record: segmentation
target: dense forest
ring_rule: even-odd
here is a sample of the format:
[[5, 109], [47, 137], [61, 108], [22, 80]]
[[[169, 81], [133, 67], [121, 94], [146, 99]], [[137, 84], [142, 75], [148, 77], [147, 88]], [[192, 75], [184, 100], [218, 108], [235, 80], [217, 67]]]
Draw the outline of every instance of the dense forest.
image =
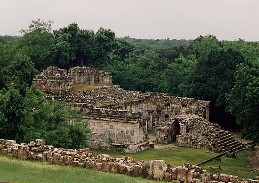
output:
[[[123, 89], [136, 90], [146, 92], [162, 92], [177, 96], [191, 97], [211, 101], [211, 121], [218, 123], [223, 127], [230, 130], [240, 130], [244, 138], [259, 142], [259, 42], [249, 42], [239, 39], [235, 41], [220, 41], [213, 35], [200, 36], [194, 40], [172, 40], [168, 39], [160, 40], [134, 39], [129, 37], [117, 38], [114, 32], [109, 29], [101, 28], [97, 32], [82, 29], [75, 23], [69, 25], [58, 30], [52, 30], [52, 22], [37, 20], [32, 22], [28, 28], [21, 31], [23, 35], [19, 37], [5, 36], [0, 37], [0, 137], [15, 139], [19, 141], [27, 141], [37, 138], [44, 138], [52, 144], [65, 147], [79, 147], [87, 140], [89, 132], [85, 132], [80, 119], [76, 114], [57, 102], [52, 102], [45, 100], [44, 95], [32, 85], [32, 80], [35, 75], [51, 65], [66, 69], [75, 66], [87, 66], [111, 72], [113, 77], [113, 83], [120, 85]], [[73, 124], [68, 122], [75, 117], [77, 122]], [[75, 140], [80, 143], [74, 144]]]

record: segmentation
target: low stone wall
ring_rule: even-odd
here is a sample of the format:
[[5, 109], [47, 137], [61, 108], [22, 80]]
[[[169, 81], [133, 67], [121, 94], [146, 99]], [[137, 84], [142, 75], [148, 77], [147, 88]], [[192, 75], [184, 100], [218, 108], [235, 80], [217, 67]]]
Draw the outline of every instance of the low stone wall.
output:
[[166, 164], [163, 160], [153, 160], [145, 162], [139, 162], [130, 157], [118, 158], [114, 158], [104, 154], [95, 154], [88, 149], [80, 149], [76, 150], [72, 149], [56, 148], [50, 145], [45, 145], [44, 140], [38, 139], [27, 144], [22, 143], [18, 144], [12, 140], [8, 140], [0, 139], [0, 153], [12, 157], [27, 160], [32, 160], [45, 161], [57, 164], [65, 165], [69, 165], [82, 168], [95, 169], [100, 171], [123, 174], [136, 177], [141, 177], [158, 180], [169, 181], [176, 180], [195, 183], [206, 182], [211, 182], [215, 183], [220, 182], [247, 183], [258, 183], [259, 181], [255, 180], [243, 180], [237, 176], [221, 174], [210, 174], [205, 170], [197, 166], [188, 164], [184, 164], [181, 166], [175, 166], [170, 164]]

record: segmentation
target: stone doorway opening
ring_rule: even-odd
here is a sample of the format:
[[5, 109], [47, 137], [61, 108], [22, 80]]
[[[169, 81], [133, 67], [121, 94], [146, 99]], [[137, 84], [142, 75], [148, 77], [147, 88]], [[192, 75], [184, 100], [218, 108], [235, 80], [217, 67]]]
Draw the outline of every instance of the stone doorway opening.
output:
[[175, 143], [176, 141], [176, 136], [180, 134], [180, 125], [178, 120], [175, 120], [171, 126], [171, 143]]

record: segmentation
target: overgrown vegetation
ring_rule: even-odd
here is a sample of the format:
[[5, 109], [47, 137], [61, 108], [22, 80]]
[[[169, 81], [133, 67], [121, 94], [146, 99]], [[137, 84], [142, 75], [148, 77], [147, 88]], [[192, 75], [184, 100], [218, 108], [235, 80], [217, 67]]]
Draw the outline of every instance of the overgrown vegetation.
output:
[[[1, 130], [6, 134], [0, 134], [6, 138], [15, 138], [22, 141], [26, 135], [20, 126], [25, 121], [24, 113], [28, 113], [29, 107], [25, 108], [25, 98], [30, 90], [33, 76], [50, 65], [66, 68], [84, 65], [111, 72], [113, 77], [113, 82], [120, 85], [125, 89], [142, 91], [163, 92], [178, 96], [183, 96], [212, 101], [211, 106], [212, 111], [211, 121], [219, 123], [223, 127], [230, 129], [236, 128], [237, 123], [241, 129], [243, 136], [258, 143], [259, 125], [258, 119], [259, 111], [258, 80], [259, 54], [259, 47], [257, 42], [247, 42], [243, 40], [231, 41], [220, 41], [214, 36], [201, 36], [194, 40], [148, 40], [134, 39], [127, 37], [117, 39], [115, 33], [108, 29], [101, 28], [96, 32], [89, 30], [80, 29], [76, 23], [71, 24], [58, 30], [52, 31], [50, 21], [46, 22], [39, 20], [32, 22], [28, 29], [22, 30], [22, 37], [0, 41], [0, 116]], [[64, 115], [67, 122], [70, 115]], [[66, 135], [66, 130], [58, 128]], [[44, 133], [37, 133], [37, 137]], [[36, 125], [36, 121], [30, 124]], [[37, 120], [36, 116], [32, 120]]]

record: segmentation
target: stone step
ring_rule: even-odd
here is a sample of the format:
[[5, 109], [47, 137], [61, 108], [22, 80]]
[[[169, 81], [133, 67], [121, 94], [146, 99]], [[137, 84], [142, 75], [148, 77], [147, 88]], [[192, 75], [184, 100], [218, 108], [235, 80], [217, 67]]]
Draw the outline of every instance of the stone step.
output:
[[243, 144], [240, 145], [230, 150], [230, 152], [236, 152], [237, 151], [245, 148]]
[[225, 145], [234, 141], [236, 141], [232, 138], [227, 138], [229, 139], [222, 140], [217, 142], [217, 143], [219, 146], [224, 145]]
[[226, 138], [232, 137], [231, 134], [225, 134], [227, 135], [223, 135], [216, 137], [219, 139], [217, 140], [222, 140]]
[[230, 152], [231, 151], [236, 148], [240, 146], [240, 144], [238, 143], [234, 143], [236, 144], [233, 144], [229, 146], [227, 146], [227, 148]]

